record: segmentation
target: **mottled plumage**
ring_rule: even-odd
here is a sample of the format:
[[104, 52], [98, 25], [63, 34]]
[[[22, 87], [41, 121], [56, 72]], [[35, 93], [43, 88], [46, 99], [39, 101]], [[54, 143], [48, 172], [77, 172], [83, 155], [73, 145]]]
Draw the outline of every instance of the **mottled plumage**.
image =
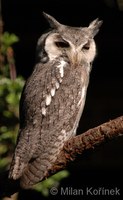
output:
[[76, 130], [85, 104], [86, 92], [89, 81], [89, 76], [92, 63], [96, 54], [96, 46], [93, 38], [97, 33], [102, 22], [97, 19], [92, 22], [88, 27], [71, 27], [63, 25], [58, 22], [52, 17], [46, 14], [44, 14], [52, 29], [48, 32], [42, 35], [37, 44], [37, 59], [38, 63], [36, 64], [32, 74], [25, 84], [20, 103], [20, 127], [17, 142], [12, 162], [10, 169], [9, 178], [16, 179], [21, 178], [21, 186], [24, 188], [28, 188], [42, 180], [45, 174], [55, 161], [66, 140], [76, 134]]

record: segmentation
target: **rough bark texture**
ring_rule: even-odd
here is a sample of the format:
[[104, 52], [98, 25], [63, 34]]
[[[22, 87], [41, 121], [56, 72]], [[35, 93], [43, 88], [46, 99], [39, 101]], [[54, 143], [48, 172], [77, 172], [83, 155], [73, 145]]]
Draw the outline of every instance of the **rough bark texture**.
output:
[[[83, 154], [86, 150], [94, 148], [98, 145], [99, 145], [108, 140], [110, 140], [114, 138], [115, 137], [122, 136], [123, 134], [123, 116], [122, 116], [115, 119], [105, 123], [99, 126], [89, 130], [86, 132], [80, 135], [76, 136], [72, 138], [66, 142], [55, 163], [50, 170], [48, 170], [46, 175], [44, 178], [44, 179], [61, 170], [65, 168], [66, 168], [67, 165], [77, 157], [77, 155]], [[3, 173], [0, 176], [0, 197], [10, 196], [21, 189], [19, 184], [19, 180], [15, 181], [11, 180], [8, 180], [8, 171]]]

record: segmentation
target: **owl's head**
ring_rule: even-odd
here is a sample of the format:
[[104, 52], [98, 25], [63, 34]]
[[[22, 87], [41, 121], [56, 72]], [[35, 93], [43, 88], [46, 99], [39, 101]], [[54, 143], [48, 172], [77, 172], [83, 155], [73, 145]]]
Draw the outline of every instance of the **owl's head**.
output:
[[49, 23], [51, 30], [41, 36], [38, 42], [37, 48], [38, 52], [38, 56], [41, 62], [45, 63], [48, 62], [52, 61], [60, 57], [62, 57], [66, 59], [69, 63], [76, 64], [80, 64], [84, 62], [92, 63], [96, 54], [96, 47], [94, 39], [95, 35], [97, 34], [102, 23], [102, 22], [97, 19], [91, 22], [88, 27], [72, 27], [61, 24], [54, 18], [51, 16], [45, 13], [43, 13], [45, 17]]

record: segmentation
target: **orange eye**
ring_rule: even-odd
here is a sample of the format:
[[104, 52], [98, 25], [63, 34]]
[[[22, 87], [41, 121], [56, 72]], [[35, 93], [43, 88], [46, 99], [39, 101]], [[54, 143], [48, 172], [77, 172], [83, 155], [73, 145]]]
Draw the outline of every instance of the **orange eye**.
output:
[[68, 48], [69, 47], [69, 43], [65, 41], [57, 41], [59, 42], [55, 42], [56, 46], [62, 48]]
[[87, 50], [91, 49], [90, 48], [90, 43], [88, 41], [83, 47], [82, 49]]

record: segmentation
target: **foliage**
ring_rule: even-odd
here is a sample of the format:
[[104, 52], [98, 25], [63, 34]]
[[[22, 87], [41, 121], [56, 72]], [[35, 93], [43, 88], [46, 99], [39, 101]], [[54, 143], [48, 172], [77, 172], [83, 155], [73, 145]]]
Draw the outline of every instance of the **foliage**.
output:
[[14, 33], [10, 34], [6, 32], [1, 35], [0, 36], [0, 159], [0, 170], [5, 170], [10, 162], [15, 144], [15, 139], [17, 134], [19, 117], [18, 110], [20, 97], [24, 82], [23, 78], [19, 77], [16, 80], [16, 72], [13, 49], [11, 45], [12, 45], [19, 40], [17, 36]]
[[15, 143], [18, 127], [18, 118], [19, 114], [18, 113], [18, 109], [19, 101], [22, 89], [24, 84], [24, 80], [21, 78], [17, 78], [16, 80], [12, 80], [8, 78], [1, 78], [0, 81], [0, 159], [0, 170], [5, 170], [10, 162], [13, 149], [15, 145]]
[[11, 79], [15, 79], [16, 77], [16, 72], [14, 56], [13, 48], [10, 46], [19, 41], [19, 38], [14, 34], [13, 33], [11, 34], [7, 32], [5, 32], [1, 35], [0, 36], [0, 75], [4, 77], [9, 77], [9, 75]]
[[69, 172], [67, 170], [63, 170], [61, 171], [45, 180], [42, 182], [34, 186], [34, 190], [35, 189], [40, 192], [42, 193], [42, 195], [47, 197], [47, 195], [48, 197], [50, 193], [53, 194], [52, 191], [53, 188], [55, 188], [53, 187], [58, 188], [59, 185], [61, 180], [69, 176]]
[[18, 41], [18, 37], [14, 34], [10, 34], [6, 32], [1, 35], [0, 36], [0, 159], [0, 171], [2, 171], [8, 168], [8, 165], [10, 162], [13, 150], [15, 143], [15, 139], [17, 134], [18, 126], [19, 115], [18, 113], [19, 101], [22, 89], [24, 84], [24, 80], [20, 77], [16, 79], [16, 71], [14, 57], [13, 49], [11, 45]]
[[7, 32], [4, 32], [1, 37], [1, 54], [2, 52], [5, 56], [7, 51], [7, 50], [10, 46], [19, 41], [19, 38], [14, 34], [13, 33], [11, 34]]

